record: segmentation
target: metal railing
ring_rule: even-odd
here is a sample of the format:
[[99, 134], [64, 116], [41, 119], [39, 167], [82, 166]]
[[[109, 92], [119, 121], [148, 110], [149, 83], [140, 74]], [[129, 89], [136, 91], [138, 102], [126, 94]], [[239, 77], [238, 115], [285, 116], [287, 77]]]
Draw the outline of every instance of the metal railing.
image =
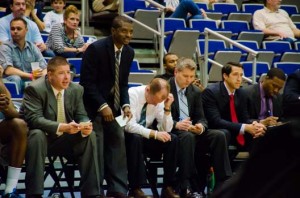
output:
[[[227, 42], [249, 53], [254, 57], [252, 67], [252, 77], [251, 79], [244, 76], [243, 75], [243, 80], [244, 80], [250, 83], [255, 83], [256, 81], [256, 76], [257, 58], [258, 52], [255, 51], [239, 43], [235, 42], [235, 41], [224, 36], [219, 33], [212, 30], [208, 28], [205, 28], [204, 31], [205, 39], [204, 54], [203, 59], [204, 57], [204, 64], [200, 64], [200, 70], [203, 72], [200, 72], [200, 78], [203, 83], [203, 86], [206, 87], [208, 82], [208, 63], [211, 63], [221, 68], [223, 67], [223, 65], [209, 58], [208, 48], [209, 42], [208, 44], [209, 38], [209, 34], [214, 35], [214, 36], [226, 41]], [[197, 56], [199, 60], [202, 57], [200, 51], [200, 49], [197, 50]]]
[[150, 31], [159, 36], [159, 57], [160, 73], [163, 73], [164, 71], [163, 65], [164, 47], [164, 42], [165, 34], [164, 36], [165, 24], [165, 6], [162, 5], [154, 1], [150, 0], [144, 0], [146, 1], [157, 8], [161, 11], [161, 27], [160, 32], [154, 29], [135, 19], [128, 15], [124, 12], [124, 0], [121, 0], [119, 5], [120, 15], [122, 15], [128, 18], [134, 22], [145, 28]]

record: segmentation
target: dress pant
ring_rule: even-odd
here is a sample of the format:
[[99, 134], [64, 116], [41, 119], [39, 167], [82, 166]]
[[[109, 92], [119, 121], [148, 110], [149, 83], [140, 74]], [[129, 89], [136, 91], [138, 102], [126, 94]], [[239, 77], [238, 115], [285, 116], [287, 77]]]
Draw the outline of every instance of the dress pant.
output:
[[96, 136], [93, 131], [88, 137], [82, 137], [80, 132], [72, 135], [64, 134], [59, 137], [52, 138], [48, 136], [42, 131], [38, 129], [29, 130], [26, 158], [26, 176], [25, 180], [26, 188], [26, 194], [31, 195], [40, 195], [44, 194], [44, 177], [45, 159], [47, 155], [47, 151], [51, 155], [60, 155], [69, 158], [74, 158], [77, 160], [81, 176], [80, 186], [81, 194], [83, 197], [100, 195], [100, 181], [97, 156], [96, 141]]
[[152, 139], [147, 139], [140, 135], [126, 132], [125, 134], [126, 140], [127, 162], [128, 166], [128, 170], [129, 188], [140, 188], [142, 184], [146, 184], [146, 173], [145, 169], [144, 156], [155, 157], [163, 155], [163, 164], [164, 174], [163, 179], [164, 183], [164, 187], [169, 186], [173, 186], [174, 182], [177, 165], [178, 139], [174, 134], [170, 133], [171, 137], [171, 141], [164, 143], [160, 141]]
[[116, 121], [109, 122], [105, 122], [99, 114], [95, 119], [93, 123], [94, 131], [96, 132], [97, 140], [98, 155], [100, 174], [100, 181], [102, 186], [104, 178], [107, 183], [108, 187], [107, 192], [115, 192], [125, 194], [127, 194], [127, 174], [126, 153], [124, 131], [124, 129], [120, 127]]
[[189, 187], [191, 187], [191, 183], [190, 183], [193, 177], [195, 176], [196, 172], [194, 157], [195, 150], [196, 140], [197, 135], [193, 133], [185, 131], [175, 130], [171, 131], [178, 137], [179, 141], [178, 162], [179, 169], [178, 172], [178, 184], [180, 189], [185, 189]]
[[230, 164], [229, 156], [228, 151], [228, 144], [227, 142], [229, 137], [226, 135], [229, 135], [221, 130], [209, 129], [197, 137], [196, 149], [195, 150], [195, 159], [196, 165], [199, 175], [200, 190], [203, 190], [201, 184], [205, 183], [206, 180], [207, 170], [202, 170], [208, 165], [202, 164], [206, 159], [208, 153], [210, 156], [210, 162], [214, 169], [215, 176], [216, 180], [216, 186], [220, 184], [230, 177], [232, 176], [232, 172]]

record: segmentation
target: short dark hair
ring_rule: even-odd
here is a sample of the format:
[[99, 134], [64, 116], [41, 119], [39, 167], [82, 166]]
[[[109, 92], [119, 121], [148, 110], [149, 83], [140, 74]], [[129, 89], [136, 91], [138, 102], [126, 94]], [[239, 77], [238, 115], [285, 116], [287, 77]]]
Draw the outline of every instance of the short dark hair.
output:
[[268, 79], [274, 79], [272, 78], [276, 77], [284, 81], [286, 80], [286, 76], [283, 70], [282, 70], [278, 68], [271, 68], [267, 73], [266, 77], [270, 78]]
[[166, 60], [167, 56], [173, 55], [177, 55], [174, 53], [168, 53], [164, 55], [163, 60], [163, 64], [166, 64]]
[[11, 22], [18, 21], [22, 21], [27, 29], [27, 22], [24, 18], [20, 17], [16, 17], [14, 18], [10, 21], [10, 25], [13, 23]]
[[54, 57], [48, 61], [47, 72], [51, 71], [55, 71], [56, 67], [64, 65], [69, 65], [70, 67], [70, 65], [67, 60], [66, 58], [60, 56], [56, 56]]
[[63, 1], [66, 5], [66, 0], [50, 0], [50, 4], [54, 3], [56, 1]]
[[119, 15], [117, 16], [113, 19], [112, 26], [112, 28], [116, 29], [122, 26], [122, 23], [128, 23], [132, 24], [133, 22], [131, 20], [124, 16]]
[[244, 66], [239, 63], [235, 62], [229, 62], [225, 64], [222, 68], [222, 77], [223, 79], [223, 74], [226, 74], [228, 77], [231, 72], [232, 72], [232, 68], [233, 66], [243, 68], [241, 69], [245, 69], [242, 67]]
[[163, 89], [167, 89], [168, 93], [170, 92], [170, 87], [169, 83], [165, 80], [161, 78], [155, 78], [151, 80], [149, 84], [150, 91], [151, 95], [154, 95]]

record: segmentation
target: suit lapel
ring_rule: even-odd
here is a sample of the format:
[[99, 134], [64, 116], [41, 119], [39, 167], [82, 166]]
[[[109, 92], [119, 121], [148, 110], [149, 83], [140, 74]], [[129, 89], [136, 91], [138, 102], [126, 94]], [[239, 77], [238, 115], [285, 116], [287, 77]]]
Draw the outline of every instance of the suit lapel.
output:
[[177, 91], [175, 83], [175, 78], [171, 78], [170, 81], [171, 87], [171, 91], [173, 94], [174, 98], [174, 102], [173, 102], [175, 106], [175, 111], [176, 121], [179, 117], [179, 100]]
[[48, 98], [49, 105], [51, 109], [55, 112], [55, 115], [57, 115], [57, 101], [52, 88], [47, 79], [46, 77], [45, 80], [46, 88], [48, 89], [48, 93], [50, 94], [47, 94]]
[[72, 95], [72, 91], [70, 89], [70, 87], [66, 89], [64, 93], [64, 105], [65, 111], [66, 121], [69, 122], [73, 119], [71, 119], [72, 115], [71, 116], [72, 108], [72, 104], [70, 103]]
[[108, 38], [107, 46], [107, 50], [109, 55], [110, 62], [110, 66], [111, 65], [109, 69], [111, 69], [111, 71], [113, 75], [114, 78], [115, 74], [115, 60], [114, 45], [112, 39], [112, 38], [111, 36], [109, 40]]
[[191, 112], [193, 111], [191, 104], [193, 104], [194, 100], [193, 96], [192, 95], [192, 87], [191, 85], [187, 87], [186, 90], [185, 94], [187, 99], [187, 101], [189, 112], [189, 116], [191, 116]]
[[[253, 96], [255, 101], [255, 110], [257, 115], [259, 115], [261, 108], [261, 100], [260, 91], [260, 87], [258, 83], [257, 86], [255, 84], [255, 89], [254, 93], [255, 95]], [[252, 97], [251, 95], [250, 97]]]

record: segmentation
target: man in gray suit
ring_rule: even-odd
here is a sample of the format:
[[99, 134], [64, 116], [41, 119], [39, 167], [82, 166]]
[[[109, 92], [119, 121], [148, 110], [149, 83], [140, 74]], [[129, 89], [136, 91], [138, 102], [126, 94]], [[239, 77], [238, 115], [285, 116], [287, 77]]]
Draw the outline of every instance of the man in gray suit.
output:
[[24, 93], [24, 100], [23, 105], [24, 117], [28, 124], [30, 130], [28, 137], [28, 146], [26, 156], [26, 197], [42, 197], [43, 191], [45, 159], [47, 155], [62, 155], [66, 157], [73, 157], [77, 158], [81, 175], [81, 197], [96, 197], [100, 196], [99, 168], [97, 159], [96, 138], [92, 125], [88, 120], [87, 114], [84, 108], [82, 97], [83, 93], [83, 88], [79, 85], [72, 83], [70, 79], [70, 66], [64, 57], [55, 57], [48, 62], [47, 72], [47, 76], [41, 78], [31, 83], [26, 89]]

